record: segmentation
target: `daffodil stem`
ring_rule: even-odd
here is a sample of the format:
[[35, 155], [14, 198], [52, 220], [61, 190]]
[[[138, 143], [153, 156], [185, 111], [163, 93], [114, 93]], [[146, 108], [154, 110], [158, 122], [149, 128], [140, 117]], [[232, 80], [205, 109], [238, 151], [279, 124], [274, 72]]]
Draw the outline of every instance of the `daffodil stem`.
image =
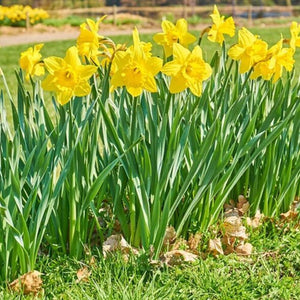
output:
[[[130, 215], [130, 234], [131, 236], [130, 240], [131, 244], [134, 244], [135, 240], [136, 216], [135, 198], [135, 194], [133, 193], [131, 193], [129, 196]], [[131, 190], [132, 191], [134, 190], [134, 187], [132, 181], [130, 182]]]
[[[76, 205], [74, 191], [76, 190], [75, 181], [75, 179], [74, 160], [73, 159], [72, 166], [72, 167], [70, 171], [70, 186], [71, 186], [69, 198], [69, 250], [71, 255], [76, 255], [75, 250], [73, 247], [73, 242], [75, 233], [76, 221]], [[69, 141], [70, 153], [72, 150], [73, 145], [72, 140], [73, 133], [72, 130], [72, 102], [71, 100], [68, 104], [69, 118]]]
[[198, 40], [198, 45], [201, 46], [202, 38], [202, 36], [200, 36]]
[[246, 85], [253, 70], [253, 67], [251, 67], [251, 68], [246, 75], [246, 77], [244, 81], [240, 92], [242, 92], [244, 89]]

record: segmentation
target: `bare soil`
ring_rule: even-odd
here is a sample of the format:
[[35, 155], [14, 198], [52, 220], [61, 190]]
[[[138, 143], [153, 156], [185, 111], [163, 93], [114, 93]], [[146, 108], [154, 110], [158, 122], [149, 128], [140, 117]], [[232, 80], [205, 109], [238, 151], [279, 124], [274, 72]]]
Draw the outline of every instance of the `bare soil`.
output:
[[[60, 27], [53, 27], [42, 24], [38, 24], [27, 29], [23, 28], [4, 26], [0, 26], [0, 47], [10, 46], [22, 44], [27, 44], [44, 42], [76, 39], [79, 34], [79, 27], [67, 25]], [[152, 19], [124, 13], [125, 14], [118, 14], [118, 20], [125, 19], [135, 19], [141, 21], [141, 24], [137, 25], [140, 33], [153, 33], [161, 31], [160, 25], [159, 21], [155, 21]], [[101, 24], [100, 33], [105, 36], [124, 35], [131, 34], [132, 29], [136, 26], [132, 24], [120, 25], [119, 26], [111, 24]], [[257, 26], [264, 27], [274, 27], [283, 26], [283, 24], [275, 24], [267, 20], [266, 25], [263, 21]], [[237, 26], [244, 26], [251, 27], [247, 19], [236, 19]], [[188, 26], [194, 30], [201, 30], [209, 25], [207, 24], [197, 24], [197, 26]], [[108, 15], [107, 19], [111, 19], [113, 17]]]

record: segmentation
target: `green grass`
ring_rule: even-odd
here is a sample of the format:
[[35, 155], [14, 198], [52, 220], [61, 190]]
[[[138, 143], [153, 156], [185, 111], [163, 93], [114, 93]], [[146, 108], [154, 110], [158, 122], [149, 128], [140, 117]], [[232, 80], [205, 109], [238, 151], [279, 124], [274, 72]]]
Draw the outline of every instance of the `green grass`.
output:
[[85, 22], [86, 18], [79, 16], [73, 15], [62, 18], [51, 18], [43, 20], [43, 22], [42, 23], [49, 26], [60, 27], [64, 25], [79, 26], [83, 23]]
[[[300, 293], [300, 251], [299, 247], [300, 239], [300, 232], [294, 229], [284, 234], [284, 229], [278, 229], [272, 222], [268, 222], [257, 231], [252, 233], [250, 241], [255, 248], [254, 253], [250, 258], [242, 258], [232, 255], [215, 258], [209, 255], [205, 259], [201, 259], [191, 265], [186, 266], [157, 268], [149, 265], [145, 258], [131, 258], [128, 263], [124, 263], [120, 256], [115, 256], [106, 260], [98, 256], [96, 265], [92, 269], [92, 274], [88, 283], [76, 283], [76, 272], [86, 264], [63, 257], [55, 259], [41, 256], [38, 265], [38, 270], [44, 274], [42, 278], [44, 283], [45, 299], [192, 299], [297, 299]], [[22, 299], [22, 297], [11, 293], [3, 288], [0, 292], [0, 299]], [[203, 240], [202, 248], [204, 249], [209, 237], [208, 234]]]

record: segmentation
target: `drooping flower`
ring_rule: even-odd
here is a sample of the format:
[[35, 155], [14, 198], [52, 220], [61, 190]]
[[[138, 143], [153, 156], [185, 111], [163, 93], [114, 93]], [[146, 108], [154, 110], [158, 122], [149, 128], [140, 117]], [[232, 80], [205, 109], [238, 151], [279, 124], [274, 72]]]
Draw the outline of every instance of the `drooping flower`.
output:
[[212, 72], [210, 65], [203, 60], [202, 55], [202, 49], [198, 46], [195, 47], [192, 52], [185, 48], [179, 44], [174, 44], [173, 47], [173, 61], [166, 63], [163, 67], [161, 72], [171, 77], [171, 80], [169, 89], [171, 93], [178, 93], [186, 89], [186, 88], [190, 88], [191, 92], [197, 96], [200, 96], [202, 92], [202, 85], [203, 81], [207, 79], [211, 76]]
[[208, 39], [213, 42], [218, 42], [216, 43], [222, 44], [224, 40], [224, 34], [231, 36], [229, 37], [233, 37], [235, 33], [235, 26], [234, 21], [232, 17], [230, 17], [225, 20], [225, 17], [220, 15], [216, 5], [214, 7], [213, 14], [210, 15], [214, 24], [212, 26], [208, 33]]
[[20, 66], [26, 73], [26, 80], [29, 80], [30, 76], [40, 76], [44, 75], [45, 70], [44, 69], [44, 65], [41, 59], [42, 59], [42, 54], [41, 56], [40, 51], [44, 44], [39, 44], [29, 48], [26, 51], [22, 52], [20, 58], [19, 62]]
[[266, 42], [262, 41], [259, 37], [254, 35], [244, 27], [238, 33], [239, 38], [238, 39], [238, 44], [234, 45], [229, 49], [228, 54], [233, 60], [241, 60], [239, 71], [240, 69], [240, 73], [244, 73], [250, 70], [253, 65], [265, 59], [267, 54], [267, 50], [268, 46]]
[[295, 47], [300, 47], [300, 24], [297, 24], [297, 22], [292, 22], [291, 26], [290, 27], [291, 38], [290, 41], [290, 47], [295, 50], [297, 48]]
[[98, 34], [99, 27], [102, 20], [107, 16], [104, 16], [101, 18], [96, 22], [91, 19], [87, 19], [86, 21], [87, 22], [80, 25], [80, 34], [77, 40], [77, 46], [79, 55], [88, 59], [92, 61], [96, 64], [99, 65], [98, 56], [101, 54], [99, 50], [99, 41], [103, 40], [105, 38], [104, 37]]
[[159, 58], [151, 56], [149, 50], [145, 49], [145, 44], [139, 40], [139, 35], [136, 28], [133, 32], [133, 38], [134, 42], [133, 47], [129, 47], [125, 52], [123, 51], [117, 52], [114, 59], [112, 63], [112, 68], [116, 70], [111, 79], [112, 90], [120, 87], [125, 86], [128, 92], [133, 96], [137, 96], [141, 94], [144, 89], [150, 92], [156, 92], [157, 88], [156, 83], [154, 77], [160, 70], [162, 66], [162, 60]]
[[189, 33], [188, 32], [188, 25], [186, 20], [184, 19], [179, 19], [176, 23], [176, 25], [175, 25], [169, 21], [165, 20], [163, 21], [161, 26], [162, 26], [163, 33], [159, 33], [155, 34], [153, 38], [156, 43], [163, 46], [165, 55], [167, 57], [171, 56], [173, 52], [173, 45], [174, 43], [178, 43], [185, 47], [188, 47], [188, 45], [196, 41], [196, 37]]
[[79, 58], [77, 48], [74, 46], [67, 50], [66, 55], [64, 59], [57, 57], [49, 57], [44, 60], [45, 66], [49, 73], [49, 75], [43, 80], [42, 85], [43, 89], [47, 91], [53, 91], [56, 93], [59, 104], [63, 105], [70, 101], [71, 97], [74, 96], [82, 97], [90, 93], [91, 88], [87, 80], [96, 72], [97, 68], [96, 66], [88, 65], [82, 65]]
[[257, 63], [254, 67], [253, 73], [251, 74], [251, 78], [254, 79], [261, 76], [264, 80], [269, 80], [273, 77], [273, 84], [282, 76], [283, 67], [288, 71], [292, 71], [295, 60], [293, 59], [294, 51], [292, 48], [282, 48], [283, 42], [283, 38], [279, 42], [269, 49], [267, 55], [267, 59], [261, 62]]

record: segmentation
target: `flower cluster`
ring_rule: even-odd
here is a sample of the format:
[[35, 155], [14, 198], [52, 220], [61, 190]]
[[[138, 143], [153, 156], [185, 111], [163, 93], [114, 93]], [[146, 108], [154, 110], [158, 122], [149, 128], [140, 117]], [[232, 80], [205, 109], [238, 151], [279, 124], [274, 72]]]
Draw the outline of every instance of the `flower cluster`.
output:
[[48, 13], [44, 10], [39, 8], [33, 8], [29, 6], [17, 5], [13, 5], [9, 7], [4, 6], [0, 6], [0, 25], [15, 25], [24, 26], [27, 18], [29, 18], [29, 20], [31, 24], [35, 24], [40, 22], [45, 19], [49, 18], [49, 17]]
[[[220, 15], [216, 5], [211, 16], [213, 24], [202, 32], [197, 46], [190, 50], [187, 48], [196, 41], [196, 37], [188, 32], [188, 25], [186, 19], [180, 19], [174, 24], [166, 20], [162, 22], [162, 32], [155, 34], [153, 38], [155, 42], [163, 47], [165, 60], [152, 55], [152, 44], [140, 41], [138, 30], [134, 28], [133, 35], [133, 45], [128, 47], [124, 45], [117, 45], [111, 40], [99, 34], [99, 27], [105, 16], [96, 22], [90, 19], [80, 26], [80, 32], [76, 45], [68, 50], [65, 58], [52, 57], [41, 60], [40, 50], [43, 45], [38, 45], [22, 53], [20, 61], [21, 68], [26, 71], [26, 79], [30, 76], [40, 76], [44, 74], [44, 65], [49, 74], [42, 84], [45, 90], [56, 92], [59, 104], [65, 104], [74, 96], [86, 96], [90, 91], [88, 80], [100, 67], [110, 71], [110, 90], [114, 91], [120, 87], [126, 87], [128, 93], [135, 97], [141, 95], [144, 90], [153, 93], [157, 92], [156, 75], [160, 72], [170, 77], [169, 89], [170, 93], [179, 93], [187, 89], [196, 96], [201, 96], [203, 87], [203, 82], [209, 79], [212, 73], [212, 68], [203, 58], [200, 46], [201, 39], [206, 33], [209, 41], [221, 44], [225, 43], [224, 35], [235, 36], [235, 25], [232, 17], [226, 18]], [[250, 79], [261, 77], [265, 80], [272, 80], [276, 82], [282, 75], [284, 69], [291, 72], [295, 62], [293, 58], [296, 48], [300, 46], [300, 26], [294, 21], [290, 27], [291, 35], [290, 40], [281, 38], [279, 42], [271, 47], [258, 36], [254, 35], [246, 28], [241, 28], [238, 32], [238, 42], [229, 48], [228, 55], [232, 60], [240, 61], [239, 73], [251, 72]], [[87, 65], [82, 64], [80, 58], [84, 61]], [[289, 47], [282, 47], [287, 43]]]

